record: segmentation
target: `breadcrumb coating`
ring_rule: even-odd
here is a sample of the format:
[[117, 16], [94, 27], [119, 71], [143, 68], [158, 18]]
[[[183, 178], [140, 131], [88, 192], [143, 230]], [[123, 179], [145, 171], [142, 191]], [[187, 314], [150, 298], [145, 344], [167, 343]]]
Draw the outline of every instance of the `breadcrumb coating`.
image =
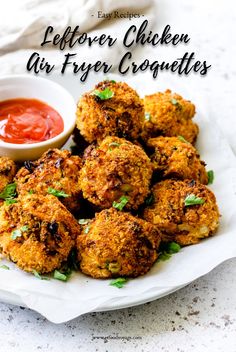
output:
[[16, 165], [14, 161], [7, 157], [0, 157], [0, 192], [2, 192], [6, 186], [10, 183], [12, 183], [13, 180], [17, 170]]
[[[144, 108], [143, 103], [136, 91], [123, 82], [108, 81], [104, 81], [97, 84], [93, 90], [84, 94], [79, 101], [77, 107], [77, 128], [88, 143], [96, 142], [100, 142], [107, 136], [116, 136], [133, 140], [137, 139], [141, 133], [144, 120]], [[103, 92], [106, 88], [114, 94], [111, 98], [102, 100], [93, 93], [97, 91]]]
[[197, 124], [191, 121], [195, 113], [195, 106], [190, 101], [183, 99], [180, 95], [173, 93], [168, 89], [163, 93], [159, 92], [148, 96], [145, 96], [144, 101], [145, 114], [146, 118], [143, 128], [142, 137], [145, 141], [151, 137], [164, 136], [176, 136], [181, 135], [188, 141], [193, 144], [196, 140], [199, 130]]
[[80, 174], [80, 184], [84, 197], [92, 203], [100, 208], [110, 208], [115, 200], [117, 203], [122, 196], [127, 196], [128, 202], [125, 209], [136, 209], [142, 204], [149, 193], [149, 187], [153, 171], [153, 167], [150, 160], [141, 147], [137, 146], [126, 140], [116, 137], [106, 137], [103, 141], [97, 148], [93, 147], [89, 147], [85, 152], [85, 161]]
[[199, 159], [200, 157], [197, 151], [190, 143], [186, 142], [180, 138], [176, 137], [156, 137], [148, 140], [147, 145], [155, 150], [151, 157], [152, 162], [156, 171], [164, 178], [191, 179], [198, 181], [204, 184], [208, 184], [208, 178], [207, 173], [205, 169], [205, 163]]
[[77, 241], [78, 257], [80, 264], [80, 268], [82, 272], [95, 278], [106, 278], [123, 276], [128, 277], [135, 277], [146, 274], [157, 259], [157, 252], [160, 242], [160, 234], [156, 227], [149, 223], [141, 219], [135, 217], [128, 213], [120, 212], [112, 208], [99, 212], [94, 219], [89, 224], [84, 226], [83, 232], [78, 236]]
[[30, 273], [35, 270], [39, 273], [48, 273], [56, 269], [60, 268], [61, 264], [66, 260], [74, 244], [76, 238], [80, 232], [80, 227], [73, 216], [61, 203], [56, 197], [49, 195], [45, 196], [33, 194], [24, 196], [18, 198], [16, 203], [9, 205], [4, 204], [0, 209], [0, 246], [3, 254], [18, 265], [22, 269]]
[[64, 192], [69, 197], [60, 197], [59, 200], [72, 212], [77, 212], [80, 206], [81, 190], [78, 180], [79, 180], [79, 174], [82, 164], [80, 157], [71, 155], [71, 153], [67, 150], [50, 149], [43, 154], [41, 158], [33, 162], [29, 161], [25, 162], [23, 167], [18, 172], [15, 178], [17, 185], [17, 191], [19, 195], [22, 195], [31, 192], [44, 195], [47, 195], [49, 188]]
[[[193, 180], [186, 180], [182, 181], [169, 179], [156, 184], [152, 190], [154, 198], [154, 203], [151, 205], [145, 208], [143, 216], [145, 220], [151, 222], [161, 230], [162, 234], [162, 240], [167, 241], [175, 241], [183, 246], [198, 243], [203, 238], [213, 235], [217, 230], [219, 223], [219, 212], [215, 196], [212, 191], [205, 186]], [[192, 195], [201, 199], [205, 202], [204, 203], [195, 205], [187, 206], [185, 204], [187, 197]]]

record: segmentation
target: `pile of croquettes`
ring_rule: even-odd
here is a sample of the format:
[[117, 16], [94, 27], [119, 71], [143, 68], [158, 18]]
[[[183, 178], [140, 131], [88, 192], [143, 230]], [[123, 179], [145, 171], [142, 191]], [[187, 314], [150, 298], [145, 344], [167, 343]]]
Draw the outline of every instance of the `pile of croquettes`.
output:
[[199, 127], [193, 120], [195, 113], [194, 104], [170, 90], [155, 93], [141, 98], [135, 90], [125, 83], [112, 80], [106, 80], [99, 83], [90, 91], [83, 94], [77, 105], [77, 120], [73, 138], [76, 145], [73, 151], [53, 149], [48, 150], [37, 160], [27, 160], [20, 165], [6, 157], [0, 157], [0, 246], [2, 254], [23, 270], [39, 275], [57, 272], [62, 273], [73, 253], [77, 269], [87, 275], [98, 279], [128, 277], [134, 278], [147, 273], [157, 261], [166, 245], [173, 243], [181, 247], [196, 244], [203, 239], [215, 234], [219, 224], [219, 212], [215, 196], [208, 186], [213, 180], [213, 172], [207, 172], [205, 163], [194, 146], [199, 132]]

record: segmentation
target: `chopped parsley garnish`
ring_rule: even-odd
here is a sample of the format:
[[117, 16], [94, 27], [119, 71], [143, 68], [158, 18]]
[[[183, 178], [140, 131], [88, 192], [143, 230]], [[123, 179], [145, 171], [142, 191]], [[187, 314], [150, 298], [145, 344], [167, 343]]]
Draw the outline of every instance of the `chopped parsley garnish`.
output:
[[208, 177], [208, 184], [212, 184], [214, 180], [214, 171], [213, 170], [209, 170], [207, 173]]
[[160, 261], [165, 261], [171, 258], [172, 254], [178, 253], [180, 251], [181, 247], [178, 243], [174, 242], [171, 242], [167, 243], [162, 243], [160, 247], [160, 253], [158, 259]]
[[171, 98], [171, 102], [173, 105], [177, 105], [178, 103], [178, 101], [177, 100], [173, 98], [172, 100]]
[[205, 200], [201, 198], [194, 195], [194, 194], [190, 194], [187, 196], [186, 197], [184, 201], [184, 204], [185, 206], [198, 205], [204, 204]]
[[125, 206], [128, 202], [129, 201], [129, 197], [123, 196], [121, 196], [119, 200], [119, 202], [113, 201], [113, 202], [112, 206], [117, 209], [121, 211], [122, 211]]
[[11, 239], [14, 240], [17, 238], [22, 236], [22, 234], [21, 230], [17, 229], [13, 231], [11, 235]]
[[49, 278], [41, 275], [35, 270], [33, 268], [32, 272], [35, 277], [41, 280], [49, 280]]
[[27, 192], [30, 194], [34, 194], [34, 189], [33, 191], [32, 189]]
[[115, 142], [111, 142], [109, 145], [109, 150], [110, 152], [113, 148], [110, 147], [118, 147], [122, 144]]
[[7, 205], [10, 205], [18, 202], [17, 201], [16, 199], [8, 198], [7, 198], [4, 203]]
[[112, 92], [109, 88], [105, 88], [105, 89], [101, 91], [97, 90], [94, 90], [92, 94], [96, 96], [100, 99], [103, 100], [107, 100], [113, 97], [114, 93], [115, 92]]
[[146, 121], [150, 121], [151, 119], [151, 117], [150, 113], [146, 112], [145, 113], [145, 119]]
[[23, 232], [27, 232], [28, 231], [28, 227], [29, 226], [25, 225], [23, 226], [19, 229], [14, 230], [11, 235], [11, 239], [15, 240], [16, 238], [21, 237]]
[[79, 219], [78, 222], [81, 226], [82, 225], [88, 224], [89, 220], [90, 219]]
[[53, 277], [55, 277], [53, 278], [61, 281], [65, 281], [63, 282], [67, 281], [70, 275], [66, 275], [66, 274], [59, 272], [61, 271], [55, 270], [54, 273]]
[[181, 247], [178, 243], [174, 242], [171, 242], [167, 244], [167, 251], [169, 254], [173, 254], [179, 252], [181, 248]]
[[89, 225], [85, 227], [87, 228], [84, 229], [84, 233], [87, 234], [88, 234], [89, 230], [90, 230], [90, 226]]
[[182, 109], [182, 105], [174, 98], [173, 98], [169, 101], [174, 105], [179, 109]]
[[114, 286], [118, 288], [123, 288], [123, 287], [127, 282], [128, 280], [125, 278], [118, 278], [114, 280], [113, 279], [110, 283], [110, 286]]
[[63, 191], [57, 190], [51, 187], [49, 187], [47, 192], [50, 194], [51, 194], [57, 197], [63, 197], [65, 198], [70, 196]]
[[152, 193], [146, 198], [145, 203], [148, 207], [149, 206], [152, 205], [155, 199], [153, 193]]
[[179, 135], [177, 138], [182, 142], [189, 144], [190, 144], [183, 136]]
[[0, 265], [1, 270], [2, 269], [9, 270], [11, 269], [6, 265]]
[[171, 258], [171, 254], [164, 251], [165, 252], [161, 252], [158, 258], [158, 260], [163, 261], [169, 260]]
[[16, 183], [10, 183], [12, 184], [8, 184], [0, 194], [0, 198], [5, 200], [7, 205], [12, 204], [14, 204], [9, 201], [12, 200], [16, 195]]

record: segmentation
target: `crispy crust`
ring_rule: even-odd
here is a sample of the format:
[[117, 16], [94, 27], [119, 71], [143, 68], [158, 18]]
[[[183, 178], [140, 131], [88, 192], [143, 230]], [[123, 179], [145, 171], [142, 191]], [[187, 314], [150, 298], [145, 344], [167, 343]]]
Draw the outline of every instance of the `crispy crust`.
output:
[[[218, 228], [219, 222], [219, 212], [215, 197], [212, 191], [205, 186], [192, 180], [179, 181], [175, 180], [166, 180], [156, 184], [153, 188], [154, 203], [146, 208], [143, 215], [144, 219], [153, 223], [161, 230], [163, 235], [162, 238], [165, 241], [175, 241], [182, 245], [186, 245], [198, 243], [201, 239], [214, 234]], [[185, 197], [192, 194], [205, 200], [204, 204], [200, 205], [194, 205], [186, 207], [184, 204]]]
[[101, 208], [108, 208], [112, 206], [113, 201], [119, 201], [120, 197], [124, 195], [130, 198], [125, 209], [137, 209], [139, 205], [143, 203], [149, 192], [149, 186], [152, 175], [153, 167], [150, 160], [143, 150], [138, 146], [133, 144], [127, 140], [116, 137], [107, 137], [97, 148], [89, 147], [85, 152], [85, 162], [80, 175], [80, 183], [84, 198], [88, 199], [92, 203]]
[[[80, 232], [80, 227], [77, 222], [67, 209], [60, 203], [56, 197], [48, 195], [47, 196], [37, 195], [26, 195], [17, 199], [17, 203], [8, 206], [4, 204], [0, 210], [0, 245], [3, 254], [18, 265], [22, 269], [29, 272], [35, 270], [40, 273], [48, 273], [60, 267], [61, 263], [66, 260], [74, 244], [74, 241]], [[23, 229], [26, 225], [27, 229], [21, 232], [21, 236], [12, 240], [12, 231]]]
[[164, 136], [176, 136], [181, 135], [188, 141], [191, 143], [195, 143], [199, 130], [197, 124], [193, 123], [191, 119], [192, 119], [195, 113], [195, 106], [191, 102], [184, 99], [179, 95], [171, 92], [171, 90], [167, 90], [163, 93], [157, 93], [147, 96], [145, 96], [144, 101], [145, 112], [149, 114], [150, 118], [146, 120], [143, 127], [142, 137], [145, 141], [151, 137]]
[[7, 185], [8, 184], [12, 182], [17, 170], [16, 167], [16, 163], [15, 165], [14, 161], [7, 157], [0, 157], [0, 192], [2, 192]]
[[204, 184], [208, 184], [208, 178], [207, 173], [205, 169], [205, 163], [199, 159], [200, 157], [197, 151], [190, 143], [186, 143], [178, 138], [176, 137], [156, 137], [148, 140], [147, 145], [152, 148], [154, 148], [154, 152], [151, 157], [155, 170], [159, 172], [163, 178], [191, 179], [198, 181]]
[[[78, 102], [77, 111], [77, 127], [87, 142], [91, 143], [96, 141], [100, 142], [107, 136], [112, 135], [133, 140], [137, 139], [141, 132], [144, 119], [144, 109], [143, 104], [136, 91], [123, 82], [103, 81], [96, 85], [94, 90], [91, 91], [84, 94]], [[112, 98], [106, 100], [102, 100], [93, 94], [95, 89], [101, 91], [106, 88], [110, 89], [114, 94]]]
[[63, 191], [70, 196], [66, 198], [59, 197], [59, 200], [72, 212], [77, 212], [80, 205], [81, 191], [79, 183], [79, 174], [82, 163], [81, 159], [77, 156], [71, 156], [71, 153], [67, 150], [50, 149], [43, 154], [41, 158], [34, 162], [26, 162], [24, 167], [19, 170], [15, 178], [17, 185], [17, 191], [19, 195], [27, 194], [31, 190], [35, 193], [44, 195], [48, 195], [48, 188], [50, 187], [60, 191]]
[[122, 276], [129, 277], [136, 277], [144, 274], [150, 270], [157, 258], [157, 252], [160, 242], [160, 234], [156, 227], [149, 223], [141, 219], [136, 218], [129, 214], [117, 211], [113, 208], [99, 212], [89, 225], [86, 225], [82, 233], [77, 238], [78, 257], [82, 272], [95, 278], [106, 278]]

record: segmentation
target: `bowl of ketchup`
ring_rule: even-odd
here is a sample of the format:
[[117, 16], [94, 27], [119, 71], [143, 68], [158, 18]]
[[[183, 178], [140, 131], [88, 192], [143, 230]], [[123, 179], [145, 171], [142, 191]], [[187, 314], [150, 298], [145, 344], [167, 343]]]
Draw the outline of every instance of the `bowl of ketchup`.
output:
[[50, 148], [59, 148], [64, 145], [72, 133], [75, 126], [76, 116], [76, 105], [74, 100], [68, 91], [58, 84], [48, 79], [27, 75], [17, 75], [15, 76], [8, 76], [0, 78], [0, 156], [7, 156], [16, 161], [34, 160], [40, 157], [42, 153]]

